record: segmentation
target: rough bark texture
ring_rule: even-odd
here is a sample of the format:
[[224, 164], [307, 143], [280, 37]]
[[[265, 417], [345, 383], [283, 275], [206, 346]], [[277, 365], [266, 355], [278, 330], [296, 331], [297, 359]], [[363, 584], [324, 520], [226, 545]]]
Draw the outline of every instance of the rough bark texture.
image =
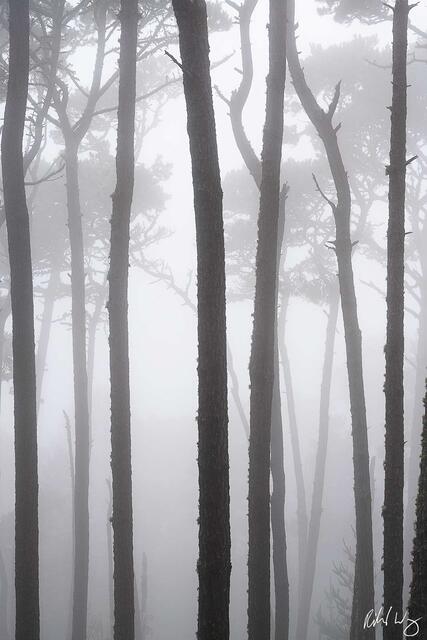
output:
[[134, 182], [134, 153], [137, 37], [138, 29], [138, 0], [122, 0], [119, 16], [121, 25], [119, 71], [119, 95], [117, 149], [116, 161], [117, 183], [112, 197], [113, 207], [111, 222], [111, 237], [109, 283], [109, 331], [111, 398], [111, 455], [113, 510], [112, 522], [113, 528], [114, 596], [114, 640], [134, 640], [135, 628], [133, 545], [132, 478], [129, 367], [128, 320], [128, 286], [130, 221]]
[[418, 637], [425, 638], [427, 633], [427, 389], [424, 401], [425, 413], [424, 413], [421, 443], [421, 452], [420, 471], [418, 487], [418, 493], [416, 505], [416, 516], [415, 537], [413, 545], [412, 562], [412, 582], [410, 591], [409, 614], [411, 619], [421, 619], [419, 622], [420, 627]]
[[39, 601], [38, 509], [37, 430], [33, 290], [29, 219], [25, 193], [22, 145], [28, 88], [29, 62], [29, 0], [9, 0], [9, 30], [10, 44], [8, 85], [1, 147], [5, 212], [7, 225], [11, 283], [12, 325], [13, 335], [13, 369], [15, 436], [15, 552], [16, 630], [16, 640], [39, 640], [40, 634]]
[[[280, 357], [278, 327], [278, 319], [276, 319], [274, 352], [274, 377], [272, 403], [271, 428], [271, 455], [270, 460], [272, 479], [271, 512], [272, 548], [275, 601], [274, 632], [275, 640], [287, 640], [289, 633], [289, 585], [286, 553], [287, 549], [285, 519], [285, 501], [286, 487], [284, 463], [284, 447], [280, 381]], [[277, 240], [277, 252], [276, 315], [277, 316], [279, 277], [285, 226], [285, 206], [287, 187], [283, 186], [279, 203], [279, 218]]]
[[329, 410], [333, 360], [339, 305], [339, 292], [337, 287], [331, 295], [327, 326], [320, 399], [319, 430], [314, 476], [310, 521], [308, 531], [307, 547], [302, 577], [301, 591], [298, 606], [296, 637], [300, 640], [306, 640], [310, 618], [310, 612], [316, 566], [317, 554], [320, 530], [325, 474], [329, 431]]
[[225, 293], [225, 272], [222, 197], [210, 74], [206, 5], [204, 0], [173, 0], [173, 6], [179, 29], [179, 42], [182, 61], [184, 88], [187, 110], [187, 125], [191, 152], [196, 228], [198, 300], [198, 436], [199, 494], [199, 550], [198, 571], [199, 581], [198, 626], [197, 636], [199, 640], [225, 640], [229, 638], [230, 540], [229, 507], [229, 481]]
[[[289, 594], [286, 555], [286, 540], [284, 518], [285, 486], [283, 440], [283, 427], [280, 390], [280, 345], [283, 341], [278, 335], [276, 348], [272, 408], [272, 427], [275, 443], [272, 443], [271, 470], [273, 481], [273, 493], [271, 507], [274, 582], [276, 607], [275, 626], [275, 634], [279, 637], [283, 637], [283, 630], [288, 628], [288, 616]], [[261, 162], [254, 151], [243, 126], [243, 111], [251, 90], [253, 75], [253, 66], [250, 29], [252, 15], [258, 0], [247, 0], [239, 7], [234, 7], [238, 12], [240, 34], [242, 65], [242, 78], [239, 87], [233, 92], [229, 101], [230, 117], [235, 141], [242, 157], [258, 188], [261, 186]], [[282, 348], [282, 358], [290, 424], [292, 450], [297, 484], [299, 568], [303, 565], [307, 526], [307, 512], [298, 433], [296, 423], [295, 410], [289, 364], [286, 349]], [[280, 260], [284, 232], [286, 188], [282, 188], [280, 196], [280, 207], [283, 214], [277, 240], [278, 258]], [[282, 306], [278, 320], [281, 337], [284, 329], [284, 320], [288, 297]]]
[[282, 0], [270, 0], [269, 17], [269, 73], [267, 77], [266, 119], [264, 127], [258, 227], [254, 321], [249, 372], [251, 389], [250, 402], [249, 487], [248, 630], [249, 640], [270, 640], [270, 458], [271, 428], [276, 332], [278, 262], [277, 257], [277, 247], [279, 224], [280, 176], [283, 130], [284, 93], [286, 69], [286, 3]]
[[[391, 139], [389, 177], [389, 211], [387, 251], [387, 333], [385, 353], [386, 368], [385, 373], [385, 480], [383, 516], [384, 522], [384, 607], [387, 612], [391, 606], [395, 613], [401, 614], [403, 610], [403, 500], [404, 478], [404, 399], [403, 376], [404, 352], [404, 260], [405, 226], [406, 150], [407, 80], [407, 58], [408, 0], [397, 0], [393, 12], [393, 43], [391, 129]], [[403, 638], [401, 625], [383, 625], [383, 637], [387, 640], [397, 640]]]
[[362, 359], [362, 343], [357, 310], [357, 306], [352, 265], [352, 243], [350, 233], [351, 197], [348, 178], [341, 155], [337, 137], [339, 127], [333, 127], [332, 120], [338, 104], [340, 92], [340, 83], [336, 87], [334, 96], [328, 111], [324, 111], [318, 104], [307, 83], [299, 61], [295, 36], [295, 0], [290, 0], [288, 56], [289, 65], [295, 89], [306, 113], [316, 129], [324, 145], [331, 171], [337, 195], [337, 204], [329, 201], [334, 215], [336, 230], [336, 238], [333, 245], [337, 256], [339, 282], [344, 325], [352, 425], [356, 524], [356, 549], [355, 576], [350, 640], [372, 639], [375, 632], [374, 628], [364, 630], [364, 619], [368, 612], [374, 608], [374, 583], [371, 496], [369, 473], [369, 457]]

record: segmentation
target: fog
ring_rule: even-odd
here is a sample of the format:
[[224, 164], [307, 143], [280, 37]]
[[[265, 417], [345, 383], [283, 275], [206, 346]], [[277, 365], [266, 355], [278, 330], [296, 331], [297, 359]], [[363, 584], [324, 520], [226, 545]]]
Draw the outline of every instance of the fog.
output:
[[[162, 1], [162, 12], [169, 12], [167, 36], [138, 62], [136, 121], [136, 172], [132, 210], [129, 288], [129, 337], [131, 404], [134, 559], [136, 608], [142, 618], [139, 640], [183, 640], [196, 636], [198, 587], [197, 346], [197, 262], [192, 177], [181, 69], [163, 54], [165, 49], [180, 59], [172, 8]], [[388, 178], [384, 167], [389, 163], [392, 22], [384, 20], [338, 22], [332, 14], [319, 14], [320, 0], [296, 2], [297, 43], [307, 80], [322, 106], [327, 108], [338, 80], [343, 82], [334, 121], [342, 124], [338, 137], [352, 190], [353, 267], [362, 340], [371, 476], [374, 547], [375, 605], [381, 607], [383, 590], [382, 555], [384, 468], [384, 347], [386, 339], [386, 256]], [[40, 611], [42, 640], [69, 640], [73, 592], [73, 497], [74, 409], [70, 270], [64, 140], [53, 119], [59, 118], [52, 103], [43, 133], [44, 141], [26, 177], [26, 191], [30, 217], [34, 284], [37, 387], [41, 395], [38, 417]], [[335, 254], [326, 243], [336, 238], [331, 208], [316, 188], [312, 174], [330, 199], [336, 198], [323, 145], [295, 94], [289, 71], [286, 80], [282, 177], [289, 185], [280, 280], [279, 309], [287, 305], [281, 363], [286, 352], [289, 364], [308, 515], [310, 511], [319, 433], [319, 412], [330, 293], [338, 278]], [[85, 263], [87, 350], [90, 398], [89, 571], [87, 640], [112, 640], [112, 602], [110, 384], [106, 275], [109, 267], [111, 196], [115, 187], [116, 109], [94, 117], [78, 151]], [[253, 324], [257, 220], [260, 196], [235, 143], [227, 101], [242, 80], [239, 25], [231, 2], [214, 5], [220, 28], [211, 20], [210, 53], [216, 125], [224, 201], [227, 290], [227, 336], [244, 412], [249, 421], [250, 392], [249, 365]], [[338, 635], [340, 602], [350, 616], [352, 593], [343, 583], [341, 569], [354, 573], [355, 519], [351, 419], [343, 320], [340, 309], [335, 337], [329, 411], [329, 434], [320, 531], [307, 638], [347, 638], [348, 629]], [[425, 37], [409, 29], [407, 157], [419, 156], [407, 169], [405, 333], [405, 510], [413, 516], [414, 495], [408, 490], [411, 465], [418, 465], [424, 376], [427, 362], [425, 260], [419, 247], [426, 248], [426, 122]], [[230, 639], [247, 638], [248, 474], [248, 440], [231, 388], [229, 367], [228, 383], [231, 553]], [[11, 318], [8, 310], [3, 337], [0, 425], [0, 548], [5, 571], [1, 573], [0, 598], [7, 603], [1, 640], [14, 638], [14, 516], [15, 494]], [[289, 421], [290, 387], [280, 370], [286, 487], [285, 516], [290, 602], [290, 638], [296, 639], [299, 579], [298, 546], [298, 507], [294, 452]], [[61, 60], [72, 71], [59, 73], [68, 86], [71, 121], [79, 119], [91, 86], [97, 34], [86, 27], [96, 2], [87, 2], [86, 14], [70, 30]], [[243, 112], [244, 127], [257, 155], [261, 156], [268, 63], [268, 2], [259, 1], [251, 19], [251, 35], [254, 75], [250, 94]], [[2, 225], [0, 255], [2, 311], [6, 309], [10, 283], [6, 228]], [[117, 68], [118, 28], [109, 41], [103, 76], [105, 82]], [[405, 522], [405, 604], [408, 596], [413, 522]], [[410, 14], [411, 23], [425, 32], [427, 5], [422, 1]], [[99, 99], [97, 110], [117, 105], [117, 80]], [[43, 99], [43, 84], [34, 70], [30, 93], [36, 105]], [[2, 69], [7, 69], [7, 24], [2, 16]], [[29, 101], [25, 145], [31, 142], [33, 103]], [[40, 348], [44, 320], [50, 325], [45, 358]], [[140, 38], [156, 38], [154, 22], [141, 27]], [[107, 2], [112, 8], [108, 22], [116, 21], [117, 3]], [[48, 288], [54, 272], [59, 276], [53, 291]], [[0, 97], [4, 107], [6, 86], [3, 78]], [[53, 305], [52, 319], [45, 317], [50, 299]], [[328, 636], [326, 622], [337, 623]]]

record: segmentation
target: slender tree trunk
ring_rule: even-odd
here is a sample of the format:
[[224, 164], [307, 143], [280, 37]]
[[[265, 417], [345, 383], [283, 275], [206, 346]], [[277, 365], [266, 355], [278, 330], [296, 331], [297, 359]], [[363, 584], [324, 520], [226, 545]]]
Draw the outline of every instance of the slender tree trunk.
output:
[[[416, 514], [415, 537], [413, 545], [412, 562], [412, 582], [410, 591], [409, 614], [411, 619], [419, 621], [419, 632], [416, 637], [425, 638], [427, 633], [427, 389], [424, 400], [425, 412], [423, 420], [423, 425], [421, 443], [421, 458], [419, 467], [420, 471], [419, 477], [418, 492], [416, 504]], [[416, 631], [412, 627], [411, 632]]]
[[72, 331], [75, 417], [75, 498], [74, 543], [75, 557], [74, 570], [72, 640], [86, 640], [89, 548], [89, 514], [88, 505], [89, 483], [89, 430], [88, 391], [86, 361], [86, 328], [85, 293], [84, 251], [79, 189], [77, 145], [71, 140], [66, 140], [66, 165], [68, 222], [70, 238], [71, 256]]
[[191, 153], [196, 228], [198, 301], [198, 423], [199, 507], [199, 554], [198, 567], [199, 587], [197, 640], [227, 640], [229, 635], [230, 545], [228, 425], [226, 339], [225, 271], [222, 195], [211, 85], [206, 5], [205, 0], [172, 0], [179, 31], [179, 39], [187, 113], [187, 124]]
[[334, 96], [327, 111], [323, 110], [317, 102], [307, 83], [299, 61], [295, 36], [295, 0], [290, 0], [288, 61], [295, 89], [306, 113], [316, 129], [324, 145], [334, 182], [337, 195], [337, 203], [327, 200], [333, 212], [336, 229], [336, 238], [332, 245], [336, 253], [338, 265], [338, 276], [344, 325], [352, 425], [356, 527], [356, 548], [355, 575], [350, 640], [370, 640], [374, 638], [375, 632], [374, 628], [364, 629], [364, 619], [368, 612], [374, 608], [374, 583], [371, 496], [369, 473], [369, 455], [362, 358], [362, 339], [359, 325], [352, 262], [352, 243], [350, 233], [351, 197], [348, 176], [344, 166], [337, 138], [339, 127], [334, 127], [332, 121], [340, 98], [340, 82], [336, 86]]
[[16, 640], [39, 640], [40, 632], [39, 599], [38, 504], [37, 434], [33, 290], [29, 219], [25, 190], [22, 146], [28, 87], [29, 65], [29, 0], [9, 0], [9, 73], [1, 148], [4, 200], [8, 239], [11, 285], [13, 352], [14, 413], [15, 421], [15, 563], [16, 619]]
[[[396, 0], [393, 12], [393, 85], [391, 115], [391, 140], [389, 178], [389, 212], [387, 254], [387, 325], [385, 385], [385, 482], [383, 515], [384, 523], [384, 608], [400, 615], [403, 610], [403, 501], [404, 479], [404, 399], [403, 376], [404, 352], [404, 260], [405, 226], [406, 157], [407, 75], [407, 60], [408, 0]], [[383, 625], [383, 636], [385, 640], [402, 640], [402, 625]]]
[[289, 587], [286, 552], [287, 550], [285, 520], [285, 499], [286, 489], [284, 463], [284, 446], [280, 383], [280, 357], [277, 314], [277, 306], [280, 270], [285, 224], [285, 205], [287, 186], [282, 188], [279, 207], [279, 216], [277, 240], [277, 267], [276, 316], [274, 354], [274, 379], [272, 401], [271, 428], [271, 453], [270, 460], [273, 488], [271, 498], [271, 518], [275, 604], [274, 626], [275, 640], [287, 640], [289, 632]]
[[296, 637], [300, 640], [306, 640], [310, 618], [310, 613], [316, 565], [321, 519], [329, 432], [329, 414], [330, 396], [335, 339], [339, 307], [339, 291], [337, 286], [331, 294], [327, 326], [320, 399], [319, 432], [315, 466], [310, 521], [308, 531], [307, 547], [303, 572], [298, 608]]
[[128, 323], [128, 288], [130, 220], [134, 183], [134, 152], [137, 42], [138, 24], [138, 0], [121, 0], [120, 16], [121, 30], [120, 43], [118, 128], [116, 161], [117, 183], [112, 197], [113, 207], [111, 222], [111, 239], [109, 279], [109, 328], [111, 395], [111, 455], [113, 510], [112, 522], [113, 528], [114, 595], [114, 640], [134, 640], [135, 632], [133, 545], [132, 480], [130, 402]]
[[[64, 410], [63, 412], [65, 423], [65, 427], [67, 442], [67, 446], [70, 480], [71, 504], [71, 522], [73, 535], [72, 536], [72, 566], [74, 569], [75, 563], [75, 539], [74, 535], [75, 525], [75, 481], [74, 462], [73, 441], [71, 427], [71, 423], [68, 415]], [[70, 604], [68, 613], [67, 634], [67, 638], [72, 639], [73, 619], [73, 582], [71, 582], [70, 587], [69, 602]]]
[[42, 388], [46, 365], [48, 347], [52, 323], [53, 313], [58, 287], [60, 283], [60, 271], [53, 264], [47, 288], [45, 293], [43, 313], [41, 323], [40, 333], [37, 348], [36, 361], [37, 383], [37, 415], [39, 414], [40, 406], [42, 399]]
[[[88, 400], [89, 416], [91, 416], [93, 407], [93, 392], [94, 378], [95, 358], [96, 340], [98, 327], [103, 309], [106, 302], [107, 288], [105, 287], [99, 293], [97, 297], [94, 310], [88, 324], [87, 357], [88, 394]], [[92, 426], [90, 419], [90, 427]]]
[[282, 0], [270, 0], [269, 11], [269, 73], [267, 79], [266, 117], [264, 130], [257, 246], [254, 321], [249, 372], [251, 388], [250, 403], [249, 489], [248, 626], [249, 640], [270, 640], [270, 455], [272, 408], [276, 336], [278, 272], [277, 248], [280, 196], [280, 175], [283, 129], [284, 93], [286, 69], [286, 3]]
[[306, 554], [308, 522], [306, 494], [302, 462], [297, 420], [291, 368], [285, 340], [286, 320], [289, 301], [289, 294], [285, 294], [282, 298], [282, 302], [278, 320], [279, 341], [283, 376], [286, 394], [289, 426], [296, 484], [297, 506], [298, 556], [298, 574], [299, 578], [298, 591], [299, 595], [298, 600], [299, 602], [302, 582], [302, 577]]

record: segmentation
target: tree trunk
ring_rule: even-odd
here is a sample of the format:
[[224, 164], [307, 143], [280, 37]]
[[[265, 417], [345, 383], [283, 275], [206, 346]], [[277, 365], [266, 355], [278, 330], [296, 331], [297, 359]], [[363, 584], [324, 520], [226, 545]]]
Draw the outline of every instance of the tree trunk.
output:
[[286, 69], [286, 3], [282, 0], [270, 0], [269, 29], [269, 74], [267, 78], [266, 118], [264, 126], [259, 215], [253, 335], [249, 370], [251, 387], [250, 404], [249, 489], [248, 626], [249, 640], [270, 640], [270, 455], [272, 410], [277, 312], [277, 288], [278, 270], [277, 249], [280, 195], [280, 175], [283, 129], [284, 93]]
[[[404, 399], [403, 376], [404, 354], [404, 255], [405, 231], [406, 150], [407, 80], [407, 58], [408, 0], [397, 0], [393, 12], [393, 85], [391, 115], [391, 139], [389, 177], [389, 212], [387, 254], [387, 335], [385, 353], [386, 366], [385, 373], [385, 480], [383, 516], [384, 522], [384, 607], [386, 612], [392, 607], [394, 613], [401, 614], [403, 610], [403, 502], [404, 478]], [[402, 625], [391, 624], [383, 627], [384, 640], [402, 640]]]
[[222, 197], [210, 74], [206, 4], [204, 0], [173, 0], [173, 6], [178, 25], [185, 97], [187, 108], [187, 125], [191, 152], [196, 228], [198, 300], [198, 437], [199, 495], [199, 556], [198, 565], [199, 587], [197, 640], [227, 640], [229, 635], [230, 545], [228, 429], [224, 243]]
[[[418, 490], [416, 505], [416, 514], [415, 537], [413, 545], [412, 562], [412, 582], [410, 591], [409, 614], [410, 618], [419, 621], [419, 630], [417, 637], [422, 638], [426, 637], [427, 631], [427, 389], [424, 400], [425, 412], [423, 420], [423, 425], [421, 443], [421, 454]], [[415, 628], [411, 628], [411, 632], [415, 632]]]
[[36, 362], [37, 382], [37, 415], [39, 414], [40, 406], [42, 399], [42, 386], [45, 372], [47, 355], [50, 335], [52, 325], [53, 311], [57, 292], [60, 281], [60, 270], [53, 265], [45, 294], [43, 312], [41, 323], [40, 333], [37, 346]]
[[374, 628], [364, 629], [364, 618], [374, 606], [373, 536], [372, 531], [371, 496], [369, 474], [369, 456], [362, 359], [362, 343], [359, 325], [352, 262], [352, 243], [350, 233], [351, 196], [348, 178], [343, 162], [337, 138], [339, 127], [334, 127], [332, 121], [340, 98], [340, 82], [336, 86], [334, 96], [326, 112], [320, 107], [307, 84], [298, 56], [295, 34], [295, 0], [290, 0], [288, 62], [294, 86], [302, 105], [324, 144], [337, 195], [337, 203], [327, 200], [333, 212], [336, 229], [336, 238], [332, 245], [336, 253], [338, 265], [338, 276], [344, 325], [352, 425], [356, 524], [356, 551], [354, 588], [350, 640], [369, 640], [374, 638], [375, 632]]
[[15, 558], [16, 624], [16, 640], [39, 640], [40, 632], [39, 599], [38, 506], [37, 432], [33, 290], [29, 219], [25, 190], [22, 146], [28, 87], [29, 65], [29, 0], [9, 0], [9, 74], [1, 149], [5, 213], [7, 226], [11, 284], [12, 325], [13, 335], [13, 369], [15, 437]]
[[316, 565], [321, 519], [329, 430], [329, 411], [335, 339], [339, 307], [339, 291], [337, 286], [331, 295], [328, 318], [321, 388], [319, 422], [319, 432], [315, 466], [310, 521], [308, 531], [307, 546], [298, 607], [296, 637], [300, 640], [306, 640], [310, 618], [310, 612]]
[[120, 16], [121, 30], [120, 43], [118, 128], [116, 161], [117, 183], [112, 197], [113, 207], [111, 222], [111, 239], [109, 279], [109, 332], [111, 393], [111, 455], [113, 510], [112, 522], [113, 528], [114, 596], [114, 640], [135, 640], [135, 626], [133, 543], [132, 478], [129, 365], [128, 322], [128, 286], [130, 221], [134, 182], [134, 152], [137, 38], [138, 28], [138, 0], [121, 0]]
[[74, 565], [73, 610], [72, 640], [86, 640], [89, 548], [89, 516], [88, 505], [89, 483], [89, 423], [86, 358], [86, 328], [85, 293], [84, 251], [79, 189], [77, 145], [71, 140], [66, 140], [66, 165], [68, 222], [70, 238], [71, 258], [72, 329], [74, 389], [75, 421], [75, 506], [74, 539], [75, 560]]
[[298, 574], [299, 578], [298, 591], [298, 602], [300, 599], [300, 594], [302, 582], [302, 577], [306, 554], [308, 522], [306, 494], [298, 429], [291, 368], [285, 340], [286, 319], [289, 300], [289, 295], [287, 292], [282, 298], [282, 302], [278, 320], [280, 337], [279, 339], [283, 376], [286, 394], [286, 399], [293, 460], [294, 466], [296, 486], [297, 508], [298, 555]]

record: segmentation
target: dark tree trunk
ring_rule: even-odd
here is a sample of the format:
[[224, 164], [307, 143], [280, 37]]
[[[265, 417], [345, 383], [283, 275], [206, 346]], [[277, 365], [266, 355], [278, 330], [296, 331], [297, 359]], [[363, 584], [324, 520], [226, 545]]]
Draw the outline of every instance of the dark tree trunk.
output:
[[[272, 536], [276, 613], [274, 623], [276, 636], [281, 637], [288, 632], [289, 622], [289, 593], [286, 557], [286, 540], [284, 518], [285, 488], [282, 409], [281, 411], [279, 350], [280, 338], [276, 336], [274, 378], [272, 406], [272, 437], [275, 441], [270, 461], [273, 480], [273, 493], [271, 506]], [[237, 90], [233, 92], [229, 102], [231, 123], [235, 140], [241, 155], [258, 188], [261, 187], [262, 169], [261, 162], [254, 151], [245, 132], [243, 124], [243, 110], [250, 93], [253, 77], [253, 64], [250, 37], [250, 25], [253, 12], [257, 4], [257, 0], [246, 0], [238, 9], [241, 46], [242, 68], [242, 80]], [[298, 526], [299, 561], [301, 566], [304, 554], [307, 520], [304, 485], [296, 420], [290, 424], [292, 448], [297, 480]], [[277, 240], [279, 267], [284, 232], [286, 187], [283, 187], [280, 196], [280, 208], [282, 213]], [[288, 399], [293, 400], [293, 396], [289, 396], [289, 384], [290, 376], [285, 377], [285, 384], [288, 394]], [[288, 403], [290, 420], [295, 417], [294, 406]], [[283, 361], [287, 361], [286, 349], [283, 349]], [[280, 318], [276, 321], [280, 324]]]
[[[280, 381], [280, 356], [278, 330], [277, 311], [278, 289], [276, 295], [276, 317], [274, 353], [274, 377], [271, 420], [271, 457], [270, 461], [272, 478], [271, 512], [272, 550], [275, 598], [274, 634], [275, 640], [287, 640], [289, 632], [289, 587], [286, 550], [287, 552], [285, 520], [285, 500], [286, 488], [284, 464], [284, 447]], [[277, 290], [279, 286], [279, 279], [285, 224], [285, 206], [287, 186], [282, 188], [279, 206], [279, 216], [277, 240]]]
[[[403, 376], [404, 354], [404, 255], [405, 231], [406, 150], [407, 82], [407, 58], [408, 0], [397, 0], [393, 12], [393, 67], [391, 122], [391, 139], [389, 177], [389, 212], [387, 254], [387, 335], [385, 353], [386, 366], [385, 373], [385, 480], [383, 517], [384, 521], [384, 607], [386, 612], [391, 607], [399, 616], [403, 610], [403, 500], [404, 478], [404, 399]], [[402, 640], [402, 625], [383, 625], [383, 637], [387, 640]]]
[[173, 0], [173, 6], [179, 29], [179, 42], [182, 61], [184, 88], [187, 110], [187, 125], [191, 152], [196, 227], [198, 302], [198, 434], [199, 494], [199, 554], [198, 567], [199, 587], [197, 640], [227, 640], [229, 635], [230, 545], [228, 427], [226, 341], [224, 238], [223, 225], [222, 196], [210, 73], [206, 4], [204, 0]]
[[[423, 420], [423, 425], [421, 443], [421, 454], [420, 469], [416, 507], [416, 514], [415, 537], [413, 544], [412, 563], [412, 582], [410, 591], [409, 614], [411, 619], [419, 619], [419, 632], [417, 637], [421, 638], [425, 638], [427, 633], [427, 389], [424, 400], [425, 412]], [[411, 631], [416, 631], [412, 627]]]
[[269, 73], [267, 79], [266, 118], [264, 127], [258, 227], [254, 321], [249, 372], [251, 388], [250, 403], [249, 486], [248, 629], [249, 640], [270, 640], [270, 456], [272, 405], [274, 381], [277, 309], [277, 285], [278, 271], [277, 248], [279, 224], [280, 194], [280, 175], [283, 129], [284, 93], [286, 70], [286, 3], [282, 0], [270, 0], [269, 17]]
[[89, 516], [88, 505], [89, 483], [89, 418], [87, 389], [86, 344], [85, 283], [83, 237], [79, 190], [77, 147], [73, 140], [66, 140], [66, 168], [68, 219], [71, 253], [72, 334], [73, 354], [75, 425], [75, 506], [74, 529], [74, 551], [75, 555], [74, 570], [73, 609], [72, 640], [86, 640], [89, 548]]
[[118, 128], [116, 161], [117, 183], [112, 197], [113, 207], [111, 222], [111, 239], [109, 279], [109, 332], [111, 393], [111, 455], [113, 510], [112, 522], [113, 528], [114, 596], [114, 640], [135, 640], [135, 627], [133, 544], [132, 480], [128, 327], [128, 286], [130, 221], [134, 182], [134, 151], [137, 41], [138, 25], [138, 0], [121, 0], [120, 16], [121, 30], [120, 42]]
[[16, 632], [16, 640], [39, 640], [40, 632], [39, 602], [38, 503], [37, 434], [33, 289], [29, 221], [25, 190], [22, 146], [28, 87], [29, 65], [29, 0], [9, 0], [9, 74], [1, 148], [5, 212], [7, 228], [11, 282], [12, 326], [13, 334], [13, 369], [15, 436], [15, 547]]
[[329, 431], [329, 409], [334, 351], [339, 305], [339, 292], [337, 287], [331, 294], [327, 327], [320, 399], [319, 432], [315, 466], [310, 521], [308, 531], [307, 546], [298, 607], [296, 637], [300, 640], [306, 640], [310, 618], [310, 612], [316, 566], [322, 509]]
[[51, 329], [52, 325], [53, 311], [57, 293], [60, 282], [60, 271], [56, 266], [52, 264], [52, 268], [47, 288], [45, 294], [43, 312], [41, 323], [40, 333], [37, 346], [36, 362], [37, 382], [37, 415], [39, 414], [40, 406], [42, 399], [42, 388], [46, 365], [47, 354]]
[[335, 93], [328, 110], [324, 111], [317, 102], [307, 83], [299, 61], [295, 35], [295, 0], [290, 0], [288, 61], [295, 89], [304, 109], [317, 131], [325, 147], [337, 195], [337, 203], [328, 200], [333, 212], [336, 229], [336, 238], [332, 245], [336, 253], [338, 265], [338, 275], [344, 326], [352, 424], [356, 526], [356, 550], [355, 575], [350, 640], [368, 640], [374, 637], [375, 632], [374, 628], [364, 630], [364, 619], [368, 612], [374, 608], [374, 583], [371, 496], [369, 473], [369, 456], [362, 359], [362, 339], [359, 325], [352, 262], [352, 243], [350, 233], [351, 196], [348, 178], [343, 162], [337, 138], [339, 127], [334, 127], [332, 121], [340, 98], [340, 84], [336, 85]]

